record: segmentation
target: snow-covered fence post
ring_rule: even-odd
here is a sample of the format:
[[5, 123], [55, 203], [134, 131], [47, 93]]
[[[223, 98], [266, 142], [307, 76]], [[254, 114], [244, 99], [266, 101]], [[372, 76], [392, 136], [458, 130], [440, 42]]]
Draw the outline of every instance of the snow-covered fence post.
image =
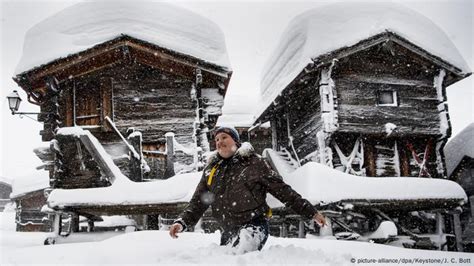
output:
[[140, 156], [140, 158], [136, 158], [135, 156], [130, 156], [130, 178], [132, 181], [141, 182], [143, 179], [142, 158], [142, 136], [140, 132], [136, 131], [132, 131], [130, 135], [127, 137], [130, 143], [130, 144]]
[[284, 217], [282, 217], [282, 222], [280, 226], [280, 237], [286, 237], [284, 238], [288, 237], [288, 226], [285, 221]]
[[170, 132], [169, 132], [165, 134], [166, 140], [166, 167], [165, 177], [167, 178], [175, 175], [174, 166], [174, 133]]
[[298, 238], [305, 238], [305, 231], [304, 220], [301, 218], [300, 217], [299, 223]]

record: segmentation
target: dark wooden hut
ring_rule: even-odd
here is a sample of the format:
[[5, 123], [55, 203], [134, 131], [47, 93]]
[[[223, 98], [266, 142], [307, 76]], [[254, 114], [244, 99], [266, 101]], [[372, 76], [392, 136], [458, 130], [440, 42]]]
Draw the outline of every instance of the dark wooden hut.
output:
[[[209, 150], [208, 129], [213, 128], [221, 111], [226, 90], [232, 72], [225, 60], [213, 60], [205, 55], [215, 53], [214, 57], [227, 59], [223, 37], [217, 26], [193, 13], [169, 5], [152, 3], [147, 7], [135, 6], [124, 3], [113, 5], [102, 3], [83, 3], [64, 10], [32, 29], [30, 34], [81, 28], [74, 38], [79, 38], [90, 31], [96, 33], [99, 40], [86, 40], [79, 50], [75, 47], [74, 53], [58, 55], [56, 59], [43, 62], [31, 68], [25, 67], [29, 63], [22, 63], [18, 74], [14, 79], [27, 94], [30, 102], [41, 107], [39, 119], [45, 125], [40, 134], [45, 142], [55, 138], [55, 131], [61, 127], [79, 126], [92, 132], [111, 155], [115, 157], [123, 172], [133, 180], [165, 178], [171, 176], [174, 172], [195, 170], [195, 152]], [[129, 152], [122, 139], [134, 131], [141, 131], [141, 138], [135, 133], [135, 139], [127, 141], [139, 151], [138, 168], [146, 162], [150, 169], [132, 169], [123, 155]], [[175, 154], [172, 162], [176, 169], [167, 169], [166, 136], [168, 132], [174, 133]], [[41, 43], [29, 43], [24, 46], [33, 51], [39, 46], [49, 44], [55, 48], [55, 42], [65, 41], [45, 38]], [[169, 27], [175, 27], [177, 32], [167, 32], [168, 28], [162, 24], [161, 17], [167, 17], [178, 24]], [[208, 31], [194, 33], [191, 27], [195, 21], [196, 28], [206, 26]], [[140, 17], [132, 22], [122, 25], [119, 21], [128, 19], [127, 15]], [[83, 184], [68, 187], [91, 187], [90, 178], [85, 178]], [[81, 21], [71, 19], [81, 12], [88, 15]], [[164, 13], [158, 20], [147, 20], [151, 15]], [[51, 182], [61, 182], [67, 187], [67, 183], [61, 181], [52, 173]], [[108, 30], [106, 38], [96, 31]], [[24, 56], [37, 56], [26, 50]], [[179, 39], [179, 34], [190, 34]], [[57, 24], [66, 24], [57, 30]], [[165, 29], [150, 28], [160, 26]], [[26, 41], [31, 41], [27, 34]], [[192, 44], [201, 48], [197, 50]], [[122, 12], [112, 12], [116, 9]]]
[[[14, 80], [27, 93], [29, 102], [41, 106], [38, 120], [44, 124], [40, 134], [43, 141], [50, 141], [50, 148], [37, 150], [36, 154], [43, 160], [45, 170], [49, 171], [51, 189], [96, 188], [110, 186], [116, 173], [111, 173], [104, 163], [104, 157], [110, 156], [123, 174], [133, 181], [139, 182], [167, 178], [175, 174], [198, 170], [201, 165], [201, 153], [209, 150], [210, 129], [214, 127], [221, 110], [229, 81], [232, 73], [228, 60], [223, 33], [214, 23], [187, 10], [164, 3], [148, 3], [144, 5], [125, 3], [87, 2], [72, 6], [35, 25], [26, 35], [23, 55], [17, 68]], [[144, 206], [125, 208], [116, 207], [105, 207], [101, 215], [126, 214], [136, 214], [139, 221], [155, 220], [156, 207]], [[61, 213], [71, 214], [71, 231], [78, 231], [79, 214], [96, 221], [100, 218], [91, 213], [56, 209], [55, 232], [61, 233]], [[73, 135], [57, 135], [58, 129], [78, 127], [90, 131], [100, 144], [91, 143], [92, 138], [82, 139]], [[99, 146], [103, 146], [108, 155], [98, 153]]]
[[[469, 68], [449, 38], [430, 20], [417, 13], [395, 4], [352, 4], [341, 3], [309, 11], [294, 19], [290, 24], [264, 70], [261, 85], [263, 103], [257, 115], [256, 123], [271, 122], [272, 148], [282, 154], [289, 154], [298, 166], [311, 161], [321, 163], [349, 174], [372, 177], [424, 177], [447, 178], [443, 148], [451, 134], [451, 128], [446, 95], [446, 87], [470, 75]], [[384, 214], [376, 214], [363, 211], [366, 222], [356, 223], [340, 216], [332, 221], [341, 229], [351, 231], [349, 224], [355, 228], [370, 228], [376, 221], [394, 218], [399, 221], [398, 228], [404, 234], [407, 228], [422, 233], [436, 233], [455, 232], [456, 241], [435, 244], [436, 247], [462, 250], [459, 217], [459, 212], [444, 204], [431, 202], [422, 209], [436, 213], [436, 218], [429, 221], [415, 217], [401, 205], [395, 204]], [[414, 210], [420, 202], [414, 199], [408, 206]], [[370, 210], [378, 205], [369, 201], [367, 205]], [[424, 246], [418, 238], [415, 245]], [[340, 209], [329, 207], [331, 213]]]
[[[390, 14], [387, 10], [387, 16], [392, 16], [392, 22], [381, 22], [369, 37], [365, 28], [357, 28], [364, 25], [346, 25], [345, 31], [338, 28], [337, 18], [324, 20], [321, 16], [323, 11], [333, 12], [333, 6], [325, 9], [318, 9], [295, 20], [286, 32], [280, 46], [269, 61], [262, 83], [262, 98], [266, 99], [256, 121], [260, 123], [270, 121], [273, 135], [273, 148], [279, 150], [284, 148], [291, 152], [293, 157], [302, 163], [309, 161], [317, 161], [352, 174], [377, 177], [390, 176], [405, 176], [446, 177], [443, 148], [451, 133], [451, 128], [447, 104], [446, 87], [470, 75], [469, 71], [461, 57], [450, 55], [448, 59], [435, 52], [440, 43], [448, 45], [451, 54], [458, 55], [457, 50], [446, 36], [431, 21], [422, 21], [412, 28], [399, 26], [402, 12], [408, 17], [417, 15], [397, 8], [401, 13]], [[414, 36], [421, 25], [426, 26], [439, 43], [422, 47], [428, 41], [414, 37], [412, 41], [405, 36]], [[331, 31], [340, 32], [361, 31], [353, 37], [353, 41], [340, 37], [340, 48], [325, 39], [333, 40]], [[374, 13], [374, 17], [365, 23], [373, 23], [378, 18], [383, 21], [382, 15]], [[450, 58], [458, 58], [462, 65], [452, 64]], [[299, 69], [289, 69], [284, 65], [299, 65]], [[383, 13], [386, 7], [382, 6], [378, 10]], [[297, 36], [306, 41], [302, 45]], [[325, 30], [316, 32], [323, 25]], [[280, 58], [288, 58], [286, 62]]]

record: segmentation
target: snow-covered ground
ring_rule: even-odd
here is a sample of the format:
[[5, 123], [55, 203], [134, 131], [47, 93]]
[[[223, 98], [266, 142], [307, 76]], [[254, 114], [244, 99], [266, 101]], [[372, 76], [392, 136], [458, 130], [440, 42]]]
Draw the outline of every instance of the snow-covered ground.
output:
[[375, 263], [380, 264], [407, 264], [410, 260], [417, 264], [450, 264], [463, 261], [468, 264], [474, 260], [474, 254], [452, 252], [413, 250], [377, 244], [310, 237], [303, 239], [270, 237], [262, 252], [252, 252], [241, 255], [234, 255], [231, 248], [218, 246], [220, 233], [207, 234], [197, 233], [184, 233], [176, 240], [170, 238], [167, 231], [143, 231], [123, 234], [101, 241], [63, 244], [44, 246], [43, 242], [48, 233], [14, 232], [14, 212], [9, 211], [1, 213], [1, 242], [0, 265], [40, 264], [57, 264], [98, 265], [109, 264], [132, 265], [144, 264], [163, 265], [211, 265], [216, 264], [229, 265], [346, 265]]

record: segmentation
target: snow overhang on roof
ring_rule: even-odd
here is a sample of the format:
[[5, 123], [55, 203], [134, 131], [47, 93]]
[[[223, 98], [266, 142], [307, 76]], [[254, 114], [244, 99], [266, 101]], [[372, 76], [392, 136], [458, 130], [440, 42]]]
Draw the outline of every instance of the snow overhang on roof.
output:
[[292, 20], [284, 32], [276, 49], [271, 55], [264, 68], [261, 83], [261, 93], [262, 105], [256, 116], [261, 116], [263, 112], [283, 91], [296, 78], [308, 67], [318, 64], [323, 64], [332, 59], [327, 57], [341, 56], [338, 52], [357, 47], [360, 43], [378, 36], [390, 38], [410, 49], [421, 50], [430, 59], [442, 67], [446, 67], [461, 79], [471, 74], [470, 69], [466, 62], [448, 36], [432, 21], [419, 13], [398, 4], [390, 3], [338, 3], [311, 10], [301, 14]]
[[49, 181], [49, 172], [42, 170], [37, 170], [25, 176], [15, 178], [12, 182], [12, 193], [10, 194], [10, 198], [13, 199], [19, 198], [34, 192], [41, 191], [45, 189], [50, 187]]
[[[85, 2], [69, 7], [46, 19], [31, 28], [26, 35], [21, 59], [16, 68], [15, 73], [17, 79], [24, 78], [32, 79], [32, 75], [25, 74], [36, 73], [48, 67], [55, 66], [63, 63], [70, 64], [78, 63], [91, 54], [80, 54], [117, 39], [127, 39], [129, 45], [140, 44], [141, 51], [148, 49], [152, 55], [161, 51], [165, 53], [172, 52], [172, 56], [177, 56], [180, 62], [195, 61], [193, 66], [201, 66], [211, 72], [229, 79], [231, 74], [231, 69], [228, 57], [223, 33], [215, 23], [188, 10], [165, 3], [149, 2], [118, 1]], [[149, 60], [153, 60], [153, 56], [148, 56]], [[170, 60], [169, 56], [163, 60]]]
[[471, 123], [448, 142], [444, 149], [444, 152], [446, 160], [446, 165], [448, 177], [450, 177], [459, 164], [465, 157], [474, 158], [474, 123]]

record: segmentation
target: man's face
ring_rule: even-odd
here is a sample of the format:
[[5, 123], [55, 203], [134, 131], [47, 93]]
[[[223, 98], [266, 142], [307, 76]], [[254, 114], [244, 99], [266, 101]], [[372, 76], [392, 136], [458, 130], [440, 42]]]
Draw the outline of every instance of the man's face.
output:
[[217, 151], [221, 157], [225, 158], [229, 158], [233, 156], [237, 149], [237, 147], [235, 142], [232, 138], [231, 136], [226, 133], [222, 132], [221, 132], [216, 135], [215, 139], [216, 143]]

